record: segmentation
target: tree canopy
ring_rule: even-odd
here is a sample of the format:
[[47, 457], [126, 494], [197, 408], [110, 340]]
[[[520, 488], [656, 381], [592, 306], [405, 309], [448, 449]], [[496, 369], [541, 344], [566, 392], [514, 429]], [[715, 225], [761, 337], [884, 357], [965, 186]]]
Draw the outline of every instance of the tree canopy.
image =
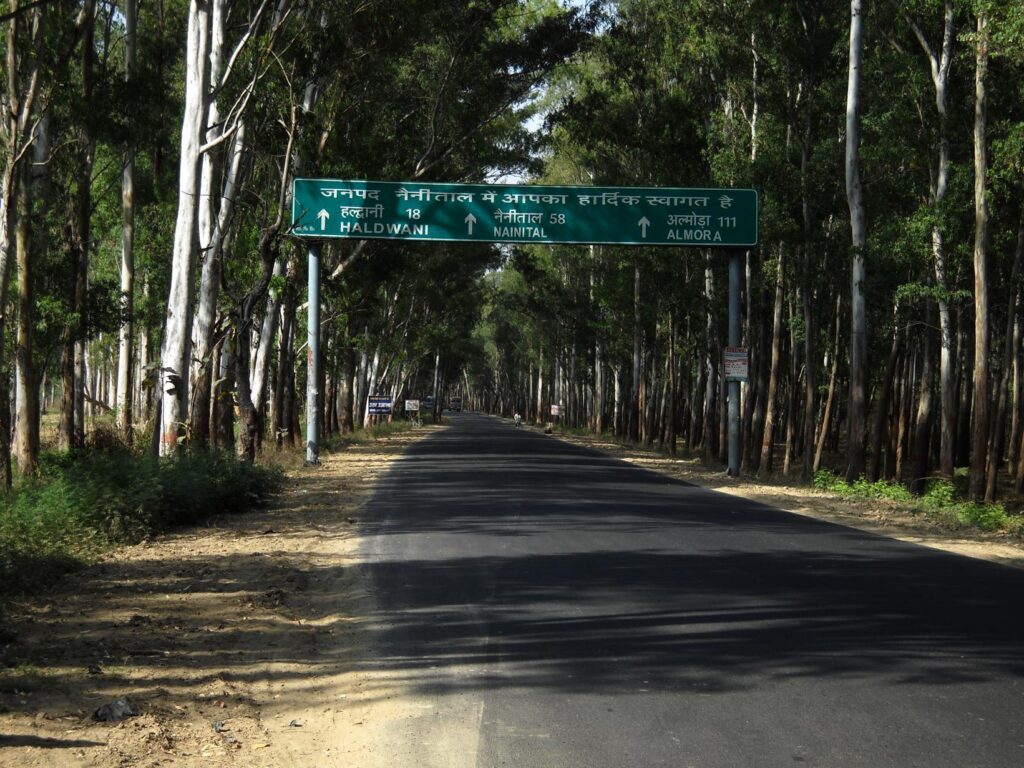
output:
[[[3, 24], [2, 208], [0, 212], [0, 429], [4, 478], [35, 472], [41, 449], [79, 450], [115, 421], [121, 439], [163, 453], [224, 447], [250, 458], [274, 445], [298, 444], [305, 379], [305, 243], [289, 233], [291, 179], [298, 176], [349, 179], [754, 188], [760, 199], [760, 244], [744, 254], [743, 345], [750, 354], [750, 376], [740, 389], [744, 472], [812, 475], [820, 469], [899, 480], [919, 492], [931, 478], [969, 476], [969, 495], [991, 499], [1024, 481], [1024, 313], [1018, 311], [1024, 238], [1024, 11], [1008, 0], [927, 0], [769, 3], [762, 0], [607, 0], [271, 1], [240, 4], [217, 0], [85, 0], [75, 4], [12, 2]], [[330, 434], [371, 424], [368, 396], [460, 398], [467, 407], [581, 427], [724, 459], [727, 398], [721, 359], [726, 336], [726, 263], [721, 252], [701, 248], [429, 243], [344, 240], [326, 244], [320, 329], [323, 423]]]

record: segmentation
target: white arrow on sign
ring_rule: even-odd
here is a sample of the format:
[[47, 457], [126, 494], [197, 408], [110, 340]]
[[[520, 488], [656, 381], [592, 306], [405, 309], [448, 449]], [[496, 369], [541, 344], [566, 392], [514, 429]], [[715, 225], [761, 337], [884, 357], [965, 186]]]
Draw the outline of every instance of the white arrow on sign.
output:
[[325, 230], [326, 226], [326, 223], [329, 218], [329, 213], [324, 209], [322, 209], [318, 212], [317, 217], [320, 221], [321, 231]]
[[468, 235], [473, 235], [473, 227], [477, 220], [475, 216], [470, 212], [464, 220], [467, 225], [468, 231]]
[[641, 233], [642, 237], [646, 238], [647, 234], [647, 229], [651, 223], [646, 217], [642, 217], [638, 222], [641, 229]]

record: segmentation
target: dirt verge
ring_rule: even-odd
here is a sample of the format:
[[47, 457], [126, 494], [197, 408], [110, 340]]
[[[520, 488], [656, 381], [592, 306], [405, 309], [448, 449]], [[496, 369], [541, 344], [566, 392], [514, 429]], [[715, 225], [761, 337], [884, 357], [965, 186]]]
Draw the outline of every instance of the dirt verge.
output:
[[[97, 565], [72, 576], [44, 597], [7, 605], [0, 636], [0, 767], [41, 768], [76, 766], [317, 766], [374, 764], [373, 739], [363, 738], [371, 701], [378, 719], [395, 691], [356, 670], [367, 651], [360, 646], [359, 616], [365, 616], [366, 591], [353, 567], [356, 553], [355, 523], [377, 477], [413, 442], [431, 431], [425, 428], [325, 456], [322, 467], [292, 472], [285, 490], [269, 507], [250, 514], [213, 518], [204, 526], [117, 551]], [[107, 714], [137, 713], [112, 721], [98, 722], [93, 714], [105, 706]]]

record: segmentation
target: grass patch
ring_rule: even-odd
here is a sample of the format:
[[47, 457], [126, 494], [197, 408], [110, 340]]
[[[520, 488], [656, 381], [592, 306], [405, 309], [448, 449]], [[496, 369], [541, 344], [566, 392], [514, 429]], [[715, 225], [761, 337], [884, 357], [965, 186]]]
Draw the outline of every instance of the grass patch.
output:
[[0, 594], [35, 590], [61, 574], [83, 566], [116, 545], [137, 542], [158, 531], [199, 521], [213, 514], [243, 512], [258, 503], [281, 484], [281, 472], [242, 462], [226, 452], [197, 452], [159, 461], [121, 449], [92, 450], [68, 454], [44, 454], [38, 475], [24, 481], [0, 501]]
[[962, 499], [954, 482], [943, 480], [932, 480], [922, 496], [915, 496], [901, 484], [883, 481], [869, 482], [863, 479], [850, 483], [830, 472], [823, 470], [815, 474], [813, 486], [849, 498], [872, 499], [885, 499], [899, 503], [911, 512], [931, 516], [954, 528], [971, 528], [988, 532], [1003, 531], [1020, 535], [1024, 529], [1024, 521], [1018, 516], [1008, 515], [1002, 505], [978, 503]]
[[[390, 422], [380, 422], [344, 435], [334, 435], [323, 440], [321, 444], [322, 451], [329, 452], [338, 452], [350, 446], [355, 445], [369, 443], [394, 435], [405, 433], [416, 429], [410, 421], [402, 420], [395, 420]], [[431, 426], [433, 423], [429, 416], [424, 421], [424, 426]]]

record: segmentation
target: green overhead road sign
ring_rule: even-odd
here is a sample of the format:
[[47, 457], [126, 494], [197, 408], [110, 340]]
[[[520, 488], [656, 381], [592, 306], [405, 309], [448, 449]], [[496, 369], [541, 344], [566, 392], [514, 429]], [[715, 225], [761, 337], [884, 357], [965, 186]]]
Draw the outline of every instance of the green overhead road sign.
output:
[[750, 247], [758, 244], [758, 198], [755, 189], [608, 187], [481, 184], [455, 184], [315, 179], [295, 179], [293, 187], [292, 234], [302, 237], [505, 243], [660, 245], [719, 247]]

